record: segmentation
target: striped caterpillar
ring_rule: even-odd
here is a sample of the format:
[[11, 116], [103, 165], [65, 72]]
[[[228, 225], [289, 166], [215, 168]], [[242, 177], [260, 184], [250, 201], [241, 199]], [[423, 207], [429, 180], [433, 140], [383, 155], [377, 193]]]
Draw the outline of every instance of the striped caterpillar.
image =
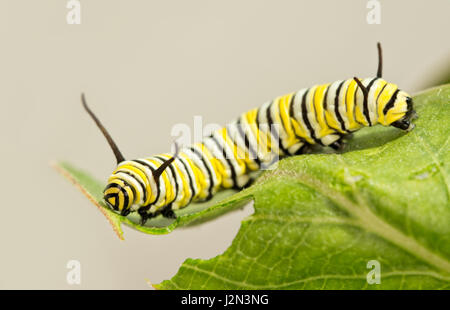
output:
[[318, 85], [279, 97], [266, 103], [259, 108], [248, 111], [230, 124], [206, 137], [200, 142], [176, 150], [173, 156], [167, 153], [135, 160], [126, 160], [104, 127], [87, 105], [84, 95], [82, 95], [83, 106], [102, 132], [113, 151], [117, 160], [117, 167], [109, 178], [104, 193], [104, 200], [111, 209], [124, 216], [132, 212], [139, 212], [142, 226], [150, 218], [159, 214], [171, 218], [176, 217], [174, 210], [185, 207], [193, 201], [204, 201], [209, 199], [221, 188], [242, 188], [251, 183], [250, 173], [271, 164], [274, 159], [304, 153], [308, 146], [317, 144], [338, 149], [342, 147], [344, 137], [365, 126], [373, 126], [377, 124], [396, 127], [406, 131], [411, 131], [415, 127], [410, 121], [415, 114], [411, 97], [394, 84], [389, 83], [382, 79], [382, 55], [381, 46], [378, 42], [378, 68], [376, 77], [363, 79], [356, 78], [338, 81], [328, 84]]

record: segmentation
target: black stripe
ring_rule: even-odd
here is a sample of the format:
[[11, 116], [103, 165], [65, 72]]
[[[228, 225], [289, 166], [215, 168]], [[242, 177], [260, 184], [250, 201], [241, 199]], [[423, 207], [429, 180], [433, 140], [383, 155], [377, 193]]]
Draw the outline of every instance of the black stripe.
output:
[[295, 153], [294, 155], [300, 155], [304, 153], [305, 149], [309, 148], [308, 147], [308, 144], [303, 144]]
[[391, 97], [387, 104], [386, 105], [383, 110], [383, 113], [385, 116], [389, 109], [391, 109], [393, 107], [396, 100], [398, 94], [400, 90], [398, 88]]
[[[349, 124], [350, 127], [350, 119], [348, 117], [348, 112], [346, 102], [348, 98], [348, 94], [350, 87], [349, 88], [351, 81], [347, 86], [344, 98], [343, 106], [345, 107], [346, 114], [345, 112], [345, 118], [342, 119], [347, 119], [347, 120]], [[351, 131], [349, 127], [347, 130], [349, 132]]]
[[382, 88], [377, 97], [376, 100], [375, 105], [376, 103], [377, 110], [378, 112], [378, 102], [381, 95], [388, 84], [387, 82]]
[[[171, 173], [175, 183], [175, 196], [173, 200], [169, 203], [171, 204], [177, 199], [179, 191], [179, 185], [177, 181], [176, 174], [174, 167], [171, 165], [173, 165], [173, 161], [168, 167]], [[155, 156], [155, 158], [157, 158], [161, 160], [164, 164], [164, 162], [169, 159], [167, 159], [160, 156]], [[166, 192], [167, 194], [167, 189]]]
[[[281, 139], [278, 134], [276, 130], [274, 130], [273, 135], [271, 129], [273, 124], [274, 124], [271, 113], [271, 108], [275, 101], [272, 101], [267, 108], [266, 113], [266, 115], [269, 127], [270, 135], [274, 137], [274, 139], [278, 142], [278, 146], [284, 154], [289, 154], [289, 153], [285, 147], [283, 145]], [[284, 128], [285, 128], [283, 122], [281, 118], [281, 112], [278, 105], [279, 114], [281, 123], [283, 127]]]
[[[146, 201], [146, 189], [145, 184], [142, 183], [139, 179], [129, 172], [127, 171], [118, 170], [113, 174], [123, 173], [128, 175], [134, 179], [141, 187], [143, 195], [143, 201]], [[136, 198], [136, 192], [134, 192], [135, 196]], [[133, 190], [134, 191], [134, 188], [131, 186]], [[122, 178], [121, 180], [125, 182]]]
[[[133, 160], [133, 161], [138, 163], [147, 167], [153, 172], [156, 170], [150, 165], [144, 161], [137, 159], [138, 160]], [[140, 170], [142, 171], [141, 168]]]
[[326, 113], [328, 106], [328, 102], [327, 98], [329, 90], [332, 84], [329, 84], [327, 87], [326, 91], [325, 91], [323, 104], [324, 114], [324, 121], [327, 126], [328, 127], [332, 129], [337, 129], [328, 124], [327, 120]]
[[[160, 188], [161, 184], [158, 183], [160, 182], [155, 182], [157, 186], [157, 192], [155, 196], [155, 200], [154, 201], [149, 203], [148, 205], [144, 206], [145, 207], [150, 206], [158, 201], [158, 200], [160, 196], [161, 189]], [[151, 166], [145, 162], [141, 160], [137, 159], [139, 160], [133, 160], [133, 161], [138, 163], [149, 168], [152, 172], [152, 174], [155, 169]], [[148, 180], [146, 180], [150, 183], [152, 181]], [[150, 193], [147, 194], [150, 196]], [[144, 174], [146, 175], [145, 171]], [[151, 191], [151, 186], [150, 189]]]
[[108, 194], [104, 196], [105, 201], [110, 198], [113, 197], [115, 197], [116, 198], [115, 203], [114, 205], [111, 205], [108, 201], [108, 205], [112, 206], [115, 211], [116, 211], [120, 210], [118, 208], [118, 194], [116, 193], [112, 194]]
[[301, 109], [302, 107], [302, 114], [303, 120], [311, 136], [316, 143], [320, 143], [321, 145], [321, 141], [316, 138], [315, 133], [310, 123], [309, 119], [307, 115], [306, 98], [309, 93], [310, 89], [307, 89], [303, 95], [302, 100]]
[[[328, 92], [330, 88], [331, 84], [330, 83], [327, 87], [324, 95], [323, 106], [324, 111], [327, 111], [327, 98]], [[324, 119], [326, 120], [326, 118], [324, 115]]]
[[124, 197], [124, 203], [123, 208], [121, 212], [121, 215], [125, 216], [125, 215], [130, 212], [128, 210], [127, 212], [127, 207], [129, 203], [129, 198], [128, 194], [125, 189], [126, 188], [122, 188], [121, 192], [123, 193]]
[[366, 120], [369, 124], [369, 126], [373, 126], [372, 125], [370, 118], [369, 110], [368, 105], [368, 97], [370, 90], [370, 89], [374, 83], [378, 78], [376, 77], [370, 81], [366, 88], [368, 93], [364, 94], [363, 111], [363, 113], [366, 119]]
[[233, 186], [237, 186], [236, 172], [230, 160], [227, 156], [225, 149], [225, 147], [221, 145], [217, 139], [213, 136], [211, 136], [211, 138], [218, 147], [218, 148], [222, 150], [222, 153], [227, 163], [230, 168], [231, 172], [231, 177], [233, 181]]
[[[292, 118], [293, 120], [297, 120], [296, 119], [294, 115], [294, 103], [297, 95], [297, 91], [296, 93], [294, 93], [289, 102], [288, 106], [288, 110], [289, 118]], [[292, 125], [292, 129], [293, 133], [295, 136], [299, 141], [298, 143], [304, 143], [302, 144], [308, 143], [302, 137], [298, 136], [293, 127]], [[294, 155], [296, 155], [291, 153], [290, 153], [288, 149], [287, 152], [287, 154]], [[291, 122], [292, 124], [292, 120], [290, 120]], [[281, 115], [280, 116], [281, 118]]]
[[[260, 112], [262, 109], [263, 108], [259, 108], [257, 109], [256, 122], [256, 126], [258, 131], [258, 135], [263, 134], [260, 129], [260, 121], [259, 123]], [[271, 153], [271, 146], [267, 145], [269, 153], [270, 151]], [[273, 103], [273, 102], [274, 101], [270, 102]], [[271, 105], [270, 103], [269, 106]]]
[[104, 191], [104, 193], [107, 189], [112, 188], [116, 188], [121, 189], [121, 186], [119, 184], [113, 183], [109, 183], [106, 187]]
[[214, 186], [214, 179], [213, 181], [212, 173], [209, 168], [202, 153], [198, 151], [193, 147], [189, 147], [190, 150], [196, 155], [200, 158], [207, 171], [210, 181], [210, 186], [208, 190], [208, 196], [206, 199], [208, 200], [212, 198], [212, 190]]
[[257, 110], [257, 114], [255, 120], [256, 126], [258, 129], [259, 131], [259, 127], [260, 121], [259, 123], [260, 112], [261, 108], [258, 108]]
[[104, 196], [104, 198], [105, 200], [112, 197], [116, 197], [117, 195], [117, 193], [111, 193]]
[[[302, 121], [300, 119], [300, 121], [295, 117], [295, 113], [294, 108], [295, 100], [297, 93], [295, 93], [290, 103], [289, 110], [289, 114], [292, 119], [298, 122]], [[308, 143], [309, 144], [304, 138], [296, 134], [295, 130], [293, 130], [294, 134], [295, 134], [296, 138], [300, 140], [300, 142], [304, 143]]]
[[277, 105], [278, 111], [278, 117], [279, 115], [281, 125], [285, 132], [286, 131], [287, 131], [281, 115], [281, 105], [279, 99], [277, 102], [273, 101], [271, 103], [268, 108], [266, 114], [267, 112], [267, 116], [268, 120], [270, 115], [270, 118], [271, 122], [270, 126], [273, 122], [273, 118], [272, 120], [271, 113], [272, 105], [275, 104]]
[[[345, 82], [345, 80], [341, 82], [336, 90], [335, 100], [334, 104], [335, 114], [341, 126], [341, 130], [346, 131], [348, 130], [345, 127], [345, 123], [340, 114], [339, 109], [339, 95], [342, 87]], [[345, 101], [344, 99], [344, 103], [345, 105]]]
[[[240, 147], [240, 146], [237, 142], [235, 135], [229, 135], [228, 137], [230, 138], [232, 142], [236, 147]], [[231, 132], [229, 128], [231, 128], [231, 126], [236, 126], [236, 124], [230, 124], [226, 126], [227, 130], [227, 132]], [[245, 145], [244, 146], [244, 153], [249, 153], [249, 151], [246, 145]], [[245, 164], [247, 168], [247, 164], [245, 162]], [[242, 136], [240, 132], [239, 134]], [[252, 158], [251, 160], [253, 160]], [[238, 130], [239, 132], [239, 129]], [[244, 143], [245, 144], [245, 141]]]
[[[118, 193], [111, 193], [104, 196], [105, 201], [110, 198], [113, 197], [115, 197], [115, 203], [116, 204], [112, 205], [108, 202], [108, 205], [111, 205], [115, 211], [119, 211], [119, 205]], [[104, 191], [105, 191], [110, 188], [116, 188], [122, 191], [122, 186], [119, 185], [115, 183], [109, 183], [106, 187]], [[121, 180], [122, 182], [124, 181], [122, 180]]]
[[[320, 125], [319, 123], [317, 111], [314, 102], [315, 102], [315, 98], [317, 91], [319, 87], [316, 87], [313, 94], [312, 95], [312, 107], [315, 120], [319, 127], [320, 129]], [[322, 141], [319, 139], [315, 140], [322, 145], [323, 145]], [[315, 130], [314, 133], [315, 135]]]
[[189, 172], [189, 169], [187, 165], [181, 157], [178, 157], [179, 160], [184, 167], [189, 180], [189, 184], [191, 189], [191, 193], [192, 193], [188, 203], [190, 203], [193, 199], [193, 198], [196, 194], [195, 189], [194, 187], [192, 178]]
[[238, 131], [239, 133], [244, 140], [244, 147], [247, 148], [247, 152], [251, 154], [253, 158], [249, 158], [252, 160], [260, 167], [261, 166], [261, 162], [257, 154], [250, 144], [249, 140], [247, 136], [242, 127], [242, 125], [240, 121], [240, 119], [239, 118], [236, 124], [238, 129]]
[[[156, 170], [151, 166], [145, 162], [139, 159], [135, 159], [130, 162], [135, 162], [149, 168], [152, 173]], [[156, 198], [154, 202], [158, 201], [159, 195], [159, 194], [161, 190], [159, 186], [158, 182], [156, 183], [158, 192], [156, 194]], [[144, 174], [144, 176], [147, 176], [147, 173], [139, 167], [135, 165], [133, 165], [133, 166]], [[145, 191], [144, 190], [145, 196], [145, 197], [150, 196], [150, 193], [148, 193]], [[147, 182], [149, 183], [151, 182], [147, 177]], [[144, 184], [144, 188], [146, 188], [145, 186]], [[145, 198], [144, 202], [146, 200]], [[151, 191], [151, 186], [150, 189]]]
[[[133, 194], [133, 196], [136, 200], [137, 194], [136, 196], [136, 192], [133, 186], [132, 186], [127, 182], [125, 180], [121, 180], [124, 182], [125, 186], [131, 187], [130, 188]], [[134, 202], [135, 201], [132, 201], [132, 205]]]

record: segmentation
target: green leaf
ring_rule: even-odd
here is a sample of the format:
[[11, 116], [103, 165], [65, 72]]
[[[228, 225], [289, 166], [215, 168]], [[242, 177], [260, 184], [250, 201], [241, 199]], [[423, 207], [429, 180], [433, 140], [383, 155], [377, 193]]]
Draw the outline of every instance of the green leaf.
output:
[[[239, 233], [226, 252], [210, 260], [187, 259], [173, 278], [155, 286], [161, 289], [342, 289], [450, 289], [450, 258], [449, 151], [450, 85], [430, 89], [413, 98], [419, 116], [414, 130], [406, 134], [397, 129], [378, 126], [359, 130], [341, 154], [310, 154], [293, 157], [280, 161], [277, 169], [266, 171], [253, 186], [234, 195], [225, 190], [208, 203], [192, 205], [179, 211], [177, 220], [169, 223], [160, 218], [154, 219], [144, 227], [137, 225], [132, 219], [119, 216], [107, 209], [101, 199], [102, 184], [67, 163], [56, 164], [57, 169], [74, 182], [100, 209], [108, 218], [118, 234], [122, 236], [120, 222], [144, 232], [155, 234], [168, 233], [178, 226], [206, 220], [254, 199], [255, 213], [243, 221]], [[366, 265], [373, 260], [379, 261], [381, 268], [381, 284], [368, 284], [366, 277], [371, 270]]]
[[[239, 232], [232, 244], [223, 254], [209, 260], [187, 259], [173, 278], [155, 286], [161, 289], [450, 289], [450, 221], [449, 184], [450, 86], [446, 85], [419, 94], [414, 99], [419, 116], [414, 130], [406, 134], [394, 128], [366, 128], [357, 133], [343, 154], [302, 155], [282, 160], [276, 170], [266, 172], [246, 193], [254, 198], [255, 213], [243, 221]], [[368, 262], [376, 259], [380, 264], [381, 284], [368, 284]]]

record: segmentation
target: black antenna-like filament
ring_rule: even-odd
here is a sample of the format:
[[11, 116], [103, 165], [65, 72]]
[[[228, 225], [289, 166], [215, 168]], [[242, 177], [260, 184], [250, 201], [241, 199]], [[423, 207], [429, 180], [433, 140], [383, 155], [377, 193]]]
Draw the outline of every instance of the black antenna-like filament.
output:
[[367, 89], [357, 77], [355, 77], [353, 78], [358, 85], [361, 89], [363, 93], [365, 98], [367, 98], [368, 94], [368, 93]]
[[100, 130], [103, 134], [110, 146], [116, 158], [118, 164], [121, 162], [125, 161], [125, 159], [117, 146], [108, 132], [88, 106], [86, 102], [84, 93], [82, 93], [81, 96], [82, 103], [84, 107], [87, 112], [92, 118]]
[[169, 159], [165, 161], [164, 162], [164, 163], [155, 170], [153, 171], [153, 175], [154, 179], [157, 184], [159, 183], [159, 178], [167, 167], [174, 161], [177, 156], [179, 151], [178, 145], [175, 141], [175, 155]]
[[382, 77], [382, 69], [383, 65], [382, 52], [381, 43], [379, 42], [377, 43], [378, 55], [378, 62], [377, 77], [380, 78]]

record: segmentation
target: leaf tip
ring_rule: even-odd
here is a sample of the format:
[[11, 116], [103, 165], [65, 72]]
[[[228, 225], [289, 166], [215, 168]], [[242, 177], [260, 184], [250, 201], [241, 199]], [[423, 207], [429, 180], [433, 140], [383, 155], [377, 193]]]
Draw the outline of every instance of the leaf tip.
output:
[[114, 220], [106, 210], [88, 191], [79, 181], [73, 174], [70, 167], [66, 164], [62, 162], [58, 161], [51, 161], [50, 166], [56, 170], [60, 174], [68, 180], [86, 197], [94, 204], [107, 219], [112, 227], [114, 231], [120, 240], [124, 240], [123, 231], [121, 227], [120, 220]]
[[159, 288], [157, 284], [152, 284], [150, 280], [149, 279], [145, 279], [146, 283], [147, 283], [151, 290], [158, 290]]

